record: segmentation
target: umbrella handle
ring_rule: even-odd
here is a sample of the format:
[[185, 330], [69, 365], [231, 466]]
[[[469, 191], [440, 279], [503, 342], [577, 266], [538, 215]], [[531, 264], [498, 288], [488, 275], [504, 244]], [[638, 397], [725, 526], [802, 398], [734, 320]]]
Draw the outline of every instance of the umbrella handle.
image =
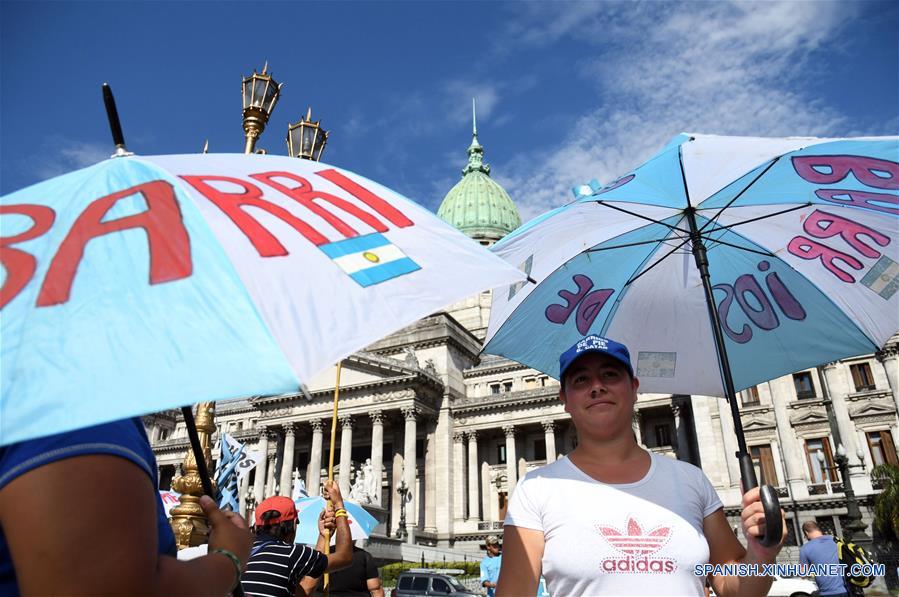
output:
[[[764, 535], [758, 539], [762, 546], [769, 547], [776, 545], [781, 541], [783, 534], [783, 519], [781, 513], [781, 508], [776, 490], [772, 486], [765, 484], [760, 487], [760, 500], [762, 504], [765, 517], [766, 530]], [[745, 491], [759, 486], [756, 476], [751, 456], [745, 452], [738, 455], [740, 465], [742, 485]]]

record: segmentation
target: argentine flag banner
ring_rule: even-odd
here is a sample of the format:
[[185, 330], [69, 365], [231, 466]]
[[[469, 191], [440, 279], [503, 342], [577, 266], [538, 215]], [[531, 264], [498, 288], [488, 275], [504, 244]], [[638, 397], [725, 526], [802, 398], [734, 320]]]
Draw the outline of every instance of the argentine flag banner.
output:
[[374, 285], [420, 269], [419, 265], [379, 233], [373, 233], [328, 244], [318, 247], [357, 283], [364, 287]]

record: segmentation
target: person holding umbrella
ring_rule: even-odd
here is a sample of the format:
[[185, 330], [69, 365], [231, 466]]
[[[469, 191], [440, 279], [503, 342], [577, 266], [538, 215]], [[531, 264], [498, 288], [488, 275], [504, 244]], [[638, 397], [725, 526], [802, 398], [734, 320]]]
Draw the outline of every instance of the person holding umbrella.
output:
[[221, 511], [207, 495], [199, 501], [211, 524], [208, 555], [187, 561], [177, 561], [175, 540], [158, 493], [155, 459], [140, 418], [122, 420], [0, 447], [0, 595], [86, 595], [109, 594], [132, 595], [224, 595], [237, 586], [250, 549], [251, 539], [244, 521], [237, 513]]
[[[306, 596], [306, 589], [300, 584], [304, 577], [318, 578], [327, 572], [342, 568], [350, 564], [352, 560], [352, 543], [347, 515], [339, 487], [332, 479], [325, 483], [325, 497], [330, 500], [329, 506], [323, 510], [319, 518], [319, 539], [315, 549], [303, 544], [295, 544], [297, 511], [292, 499], [284, 496], [273, 496], [262, 501], [256, 509], [255, 518], [256, 537], [242, 582], [245, 594], [268, 597]], [[326, 544], [326, 529], [336, 527], [336, 543], [334, 552], [329, 554], [321, 553]]]
[[[705, 575], [698, 566], [709, 564], [773, 564], [784, 540], [765, 548], [758, 538], [765, 534], [765, 518], [757, 487], [743, 494], [741, 523], [748, 547], [742, 547], [728, 524], [721, 501], [703, 472], [690, 464], [644, 451], [637, 443], [631, 428], [639, 381], [634, 375], [628, 348], [613, 340], [591, 334], [576, 343], [559, 357], [561, 389], [559, 395], [577, 431], [578, 445], [569, 455], [527, 474], [518, 484], [512, 496], [504, 527], [504, 554], [497, 591], [497, 597], [534, 594], [542, 571], [552, 595], [703, 595]], [[772, 581], [768, 576], [711, 576], [711, 584], [717, 595], [766, 595]]]

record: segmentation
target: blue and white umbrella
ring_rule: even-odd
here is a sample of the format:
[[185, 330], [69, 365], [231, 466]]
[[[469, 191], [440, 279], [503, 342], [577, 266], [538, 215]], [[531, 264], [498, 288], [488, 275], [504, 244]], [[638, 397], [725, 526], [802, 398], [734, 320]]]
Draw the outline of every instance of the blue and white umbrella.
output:
[[[325, 507], [326, 499], [320, 497], [308, 497], [295, 501], [298, 514], [298, 525], [295, 542], [311, 545], [316, 545], [319, 536], [318, 523], [319, 516]], [[369, 537], [371, 533], [379, 522], [361, 506], [354, 502], [344, 499], [344, 507], [347, 511], [352, 539], [357, 540]]]
[[505, 356], [558, 378], [558, 354], [591, 332], [618, 340], [629, 346], [643, 392], [730, 396], [741, 453], [746, 451], [733, 392], [791, 372], [879, 349], [899, 326], [899, 137], [844, 139], [788, 138], [781, 139], [680, 135], [648, 162], [603, 188], [596, 181], [575, 189], [576, 200], [531, 221], [496, 244], [492, 250], [527, 273], [533, 283], [519, 283], [495, 290], [485, 352]]

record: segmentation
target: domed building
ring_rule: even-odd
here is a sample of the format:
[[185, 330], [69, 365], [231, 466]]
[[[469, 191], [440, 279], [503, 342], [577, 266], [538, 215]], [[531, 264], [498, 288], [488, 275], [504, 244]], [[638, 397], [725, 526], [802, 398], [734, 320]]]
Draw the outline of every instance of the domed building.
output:
[[490, 177], [490, 166], [484, 162], [484, 149], [478, 141], [476, 122], [473, 104], [473, 139], [468, 149], [469, 161], [462, 171], [462, 178], [446, 195], [437, 212], [438, 216], [483, 245], [489, 246], [522, 224], [521, 218], [515, 205], [505, 190]]
[[[472, 141], [467, 151], [469, 157], [467, 165], [462, 169], [462, 179], [447, 193], [438, 210], [438, 216], [484, 246], [490, 246], [521, 225], [521, 219], [517, 208], [505, 189], [490, 177], [490, 166], [484, 162], [484, 147], [478, 142], [474, 101], [472, 106], [473, 126]], [[491, 304], [491, 294], [488, 290], [447, 307], [447, 312], [481, 340], [485, 338]]]

